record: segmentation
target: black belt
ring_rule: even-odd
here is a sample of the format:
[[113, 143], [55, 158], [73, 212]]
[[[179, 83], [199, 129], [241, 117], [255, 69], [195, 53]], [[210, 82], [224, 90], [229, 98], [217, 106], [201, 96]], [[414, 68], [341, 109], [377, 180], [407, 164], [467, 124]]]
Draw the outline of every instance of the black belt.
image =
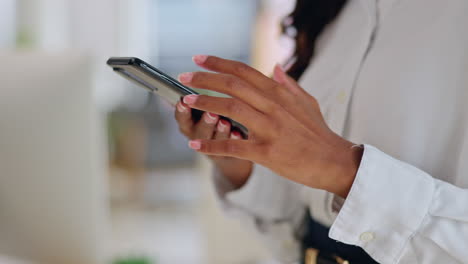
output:
[[355, 246], [344, 244], [329, 238], [328, 234], [330, 229], [313, 220], [309, 213], [307, 212], [305, 222], [305, 232], [302, 237], [302, 263], [307, 264], [379, 264], [369, 256], [362, 248]]

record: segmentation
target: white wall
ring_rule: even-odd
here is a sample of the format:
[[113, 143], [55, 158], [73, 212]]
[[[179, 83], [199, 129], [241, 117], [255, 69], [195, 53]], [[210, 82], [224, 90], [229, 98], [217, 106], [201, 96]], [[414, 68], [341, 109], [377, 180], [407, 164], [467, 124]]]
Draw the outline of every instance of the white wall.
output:
[[[125, 86], [126, 82], [121, 78], [115, 78], [113, 72], [104, 64], [109, 56], [136, 56], [145, 58], [155, 53], [157, 49], [148, 28], [155, 23], [151, 19], [151, 13], [154, 9], [152, 0], [135, 0], [131, 1], [123, 0], [82, 0], [78, 1], [68, 0], [18, 0], [18, 29], [26, 33], [31, 40], [31, 48], [53, 53], [68, 50], [72, 50], [90, 55], [94, 58], [95, 62], [92, 69], [95, 74], [95, 96], [100, 108], [106, 111], [118, 104], [128, 95]], [[0, 0], [0, 8], [6, 2], [16, 2], [13, 0]], [[6, 19], [0, 16], [0, 21]], [[0, 42], [2, 37], [0, 33]]]
[[[95, 102], [103, 113], [112, 108], [126, 96], [126, 80], [115, 75], [105, 63], [109, 56], [149, 56], [155, 49], [151, 42], [147, 26], [151, 10], [149, 6], [152, 0], [98, 0], [82, 0], [78, 1], [68, 0], [0, 0], [0, 49], [9, 40], [7, 49], [13, 53], [22, 52], [15, 49], [15, 31], [18, 30], [27, 35], [28, 43], [20, 49], [26, 49], [41, 53], [58, 54], [84, 54], [92, 57], [92, 62], [89, 69], [93, 74], [93, 89]], [[9, 18], [10, 12], [3, 12], [9, 8], [13, 9]], [[102, 175], [103, 181], [107, 183], [106, 175]], [[14, 11], [15, 3], [17, 7], [17, 17]], [[4, 29], [9, 29], [9, 34], [4, 34]], [[100, 125], [105, 126], [104, 119]], [[138, 25], [143, 25], [134, 30]], [[3, 21], [8, 21], [8, 25]]]
[[[46, 51], [56, 51], [66, 49], [77, 49], [85, 51], [94, 56], [108, 56], [112, 54], [117, 55], [129, 52], [139, 56], [145, 56], [153, 52], [155, 47], [151, 45], [151, 37], [149, 33], [149, 22], [151, 20], [152, 0], [136, 0], [132, 1], [120, 0], [82, 0], [78, 1], [68, 0], [37, 0], [33, 1], [27, 0], [1, 0], [0, 5], [2, 11], [0, 18], [2, 31], [15, 20], [14, 12], [15, 2], [18, 6], [18, 23], [20, 28], [26, 28], [31, 32], [34, 44], [34, 48]], [[13, 12], [2, 12], [9, 9]], [[14, 32], [14, 27], [9, 31]]]
[[16, 5], [16, 0], [0, 0], [0, 10], [2, 10], [2, 14], [0, 17], [0, 49], [8, 49], [13, 47], [15, 43], [16, 33], [15, 35], [16, 25], [15, 21]]

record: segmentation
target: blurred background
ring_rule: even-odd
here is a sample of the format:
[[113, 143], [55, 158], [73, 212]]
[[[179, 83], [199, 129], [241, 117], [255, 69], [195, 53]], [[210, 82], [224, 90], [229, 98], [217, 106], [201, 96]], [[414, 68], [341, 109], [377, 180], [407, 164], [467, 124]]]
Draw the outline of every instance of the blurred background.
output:
[[292, 10], [294, 0], [40, 0], [0, 0], [0, 263], [149, 263], [153, 264], [178, 263], [272, 263], [268, 253], [254, 237], [243, 229], [236, 221], [224, 215], [216, 202], [211, 181], [211, 169], [209, 161], [188, 149], [186, 140], [179, 132], [173, 117], [173, 107], [113, 73], [105, 64], [109, 56], [137, 56], [175, 77], [182, 72], [197, 70], [190, 58], [196, 54], [211, 54], [248, 63], [266, 74], [270, 74], [275, 63], [283, 63], [292, 50], [292, 42], [280, 34], [279, 21]]

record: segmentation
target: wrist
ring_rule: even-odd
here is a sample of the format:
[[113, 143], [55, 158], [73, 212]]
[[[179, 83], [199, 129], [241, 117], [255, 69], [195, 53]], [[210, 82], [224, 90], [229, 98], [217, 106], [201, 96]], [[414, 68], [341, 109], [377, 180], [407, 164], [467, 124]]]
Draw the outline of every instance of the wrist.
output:
[[328, 185], [327, 191], [331, 192], [343, 198], [347, 197], [356, 177], [360, 165], [364, 150], [362, 146], [354, 144], [348, 141], [346, 141], [341, 148], [341, 151], [336, 152], [335, 158], [333, 160], [331, 170], [330, 168], [332, 177], [328, 177], [331, 181]]
[[248, 180], [250, 176], [253, 169], [253, 163], [249, 161], [241, 160], [227, 159], [229, 160], [220, 159], [222, 160], [213, 160], [214, 163], [224, 177], [230, 182], [231, 182], [236, 189], [241, 188]]

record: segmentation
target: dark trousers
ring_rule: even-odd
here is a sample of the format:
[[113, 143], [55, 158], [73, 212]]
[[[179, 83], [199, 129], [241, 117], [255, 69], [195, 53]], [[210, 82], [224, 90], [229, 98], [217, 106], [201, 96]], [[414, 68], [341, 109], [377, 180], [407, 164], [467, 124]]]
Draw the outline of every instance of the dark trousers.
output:
[[[319, 250], [319, 256], [322, 260], [322, 263], [337, 263], [332, 261], [332, 256], [338, 256], [343, 259], [348, 261], [352, 264], [379, 264], [369, 256], [362, 248], [355, 246], [344, 244], [329, 238], [328, 234], [330, 229], [313, 220], [309, 213], [307, 212], [305, 222], [306, 220], [305, 233], [302, 242], [303, 251], [302, 262], [304, 264], [306, 249], [311, 248]], [[326, 261], [330, 258], [330, 262]]]

